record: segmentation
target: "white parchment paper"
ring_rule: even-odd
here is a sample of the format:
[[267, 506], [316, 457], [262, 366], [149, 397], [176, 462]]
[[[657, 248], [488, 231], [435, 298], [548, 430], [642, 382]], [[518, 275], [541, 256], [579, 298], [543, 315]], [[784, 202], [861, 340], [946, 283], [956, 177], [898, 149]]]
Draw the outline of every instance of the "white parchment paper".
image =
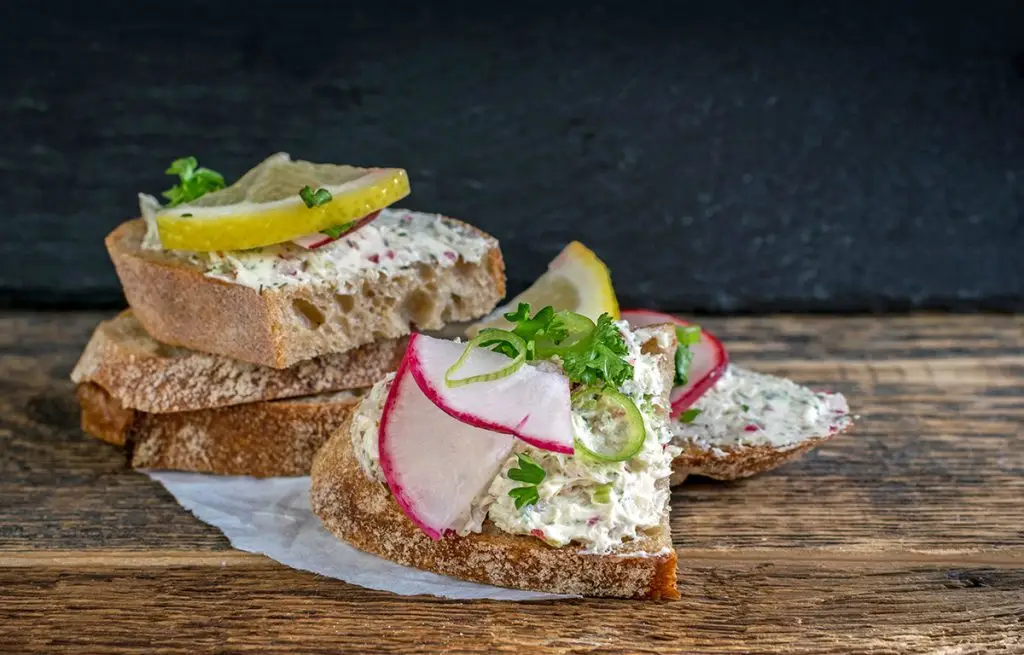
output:
[[387, 591], [402, 595], [426, 594], [454, 599], [487, 599], [516, 601], [561, 598], [565, 596], [507, 589], [468, 582], [399, 565], [358, 550], [332, 536], [322, 525], [311, 509], [309, 498], [310, 477], [257, 479], [246, 477], [217, 476], [191, 473], [145, 471], [148, 476], [162, 484], [180, 504], [202, 521], [219, 529], [236, 549], [267, 556], [289, 567], [312, 572], [371, 589]]

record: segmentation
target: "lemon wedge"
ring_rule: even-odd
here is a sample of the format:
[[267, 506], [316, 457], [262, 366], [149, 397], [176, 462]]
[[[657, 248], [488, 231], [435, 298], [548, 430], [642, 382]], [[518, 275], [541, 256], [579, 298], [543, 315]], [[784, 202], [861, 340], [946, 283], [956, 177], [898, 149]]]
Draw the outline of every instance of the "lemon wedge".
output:
[[595, 321], [602, 313], [607, 313], [617, 320], [620, 316], [618, 303], [607, 266], [600, 260], [594, 252], [579, 242], [573, 241], [567, 245], [548, 266], [548, 270], [543, 274], [527, 289], [480, 321], [467, 328], [467, 335], [474, 336], [486, 326], [507, 329], [511, 326], [501, 315], [515, 309], [519, 303], [530, 303], [532, 313], [550, 304], [555, 310], [568, 310], [582, 314]]
[[[203, 252], [227, 250], [241, 250], [280, 243], [354, 221], [396, 202], [410, 193], [408, 177], [403, 169], [371, 169], [293, 160], [284, 152], [269, 157], [230, 186], [202, 196], [188, 203], [154, 210], [155, 199], [143, 196], [142, 207], [147, 220], [154, 220], [162, 248]], [[307, 186], [314, 190], [325, 189], [330, 195], [329, 201], [310, 207], [298, 193]]]

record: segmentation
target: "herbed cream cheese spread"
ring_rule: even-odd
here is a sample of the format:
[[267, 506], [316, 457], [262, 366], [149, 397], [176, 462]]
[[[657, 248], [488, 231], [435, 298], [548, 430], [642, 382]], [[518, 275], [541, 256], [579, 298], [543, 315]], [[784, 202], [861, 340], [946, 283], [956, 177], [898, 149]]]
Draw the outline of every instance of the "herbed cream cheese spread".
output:
[[813, 390], [784, 378], [755, 372], [730, 364], [720, 379], [693, 406], [701, 412], [689, 423], [674, 422], [675, 444], [682, 446], [693, 444], [703, 449], [717, 450], [720, 457], [727, 451], [749, 446], [770, 446], [776, 449], [789, 449], [812, 437], [827, 437], [848, 427], [852, 419], [846, 399], [842, 394]]
[[[587, 553], [621, 552], [624, 543], [639, 537], [644, 530], [658, 526], [667, 512], [670, 492], [668, 485], [672, 460], [680, 451], [669, 443], [672, 437], [666, 410], [655, 411], [654, 402], [660, 402], [663, 384], [655, 356], [642, 353], [639, 337], [620, 323], [629, 352], [627, 358], [634, 367], [633, 379], [626, 382], [620, 390], [632, 398], [641, 410], [647, 434], [642, 448], [634, 457], [622, 462], [599, 462], [581, 455], [571, 456], [544, 451], [519, 442], [486, 492], [475, 501], [458, 534], [479, 532], [486, 517], [498, 528], [513, 534], [530, 534], [558, 547], [575, 541]], [[375, 386], [354, 415], [351, 435], [357, 460], [368, 476], [383, 483], [384, 479], [379, 463], [378, 438], [381, 412], [394, 376], [390, 375]], [[545, 477], [538, 487], [539, 502], [517, 510], [508, 491], [522, 484], [508, 478], [508, 471], [517, 466], [516, 452], [527, 454], [545, 470]], [[576, 431], [600, 432], [614, 427], [590, 422], [574, 411], [573, 422]], [[595, 498], [598, 487], [606, 486], [607, 498]]]
[[[453, 267], [460, 260], [476, 264], [497, 244], [494, 240], [468, 227], [439, 215], [398, 209], [384, 209], [377, 219], [350, 234], [316, 249], [309, 250], [290, 242], [249, 250], [202, 253], [164, 250], [168, 256], [182, 259], [199, 268], [209, 277], [258, 289], [291, 287], [309, 285], [327, 285], [344, 292], [354, 290], [363, 279], [385, 277], [423, 263], [436, 267]], [[148, 250], [162, 250], [155, 220], [155, 209], [140, 199], [140, 205], [148, 228], [141, 247]]]

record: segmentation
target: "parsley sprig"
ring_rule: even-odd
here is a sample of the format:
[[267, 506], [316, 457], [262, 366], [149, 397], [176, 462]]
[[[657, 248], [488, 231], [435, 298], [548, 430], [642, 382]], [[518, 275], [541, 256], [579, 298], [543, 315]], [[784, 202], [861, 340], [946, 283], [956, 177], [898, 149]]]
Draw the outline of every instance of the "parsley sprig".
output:
[[595, 328], [588, 337], [581, 341], [578, 348], [571, 349], [562, 356], [564, 370], [571, 381], [590, 385], [602, 382], [610, 384], [617, 388], [633, 377], [633, 367], [624, 358], [628, 351], [624, 338], [608, 314], [601, 314]]
[[168, 207], [172, 207], [195, 200], [208, 193], [225, 187], [225, 179], [220, 173], [204, 167], [199, 167], [196, 157], [190, 156], [174, 160], [164, 173], [171, 175], [177, 175], [180, 183], [161, 193], [168, 201]]
[[[563, 370], [573, 383], [592, 384], [605, 383], [618, 387], [633, 376], [633, 367], [625, 359], [628, 350], [623, 336], [609, 314], [602, 314], [595, 325], [584, 317], [563, 311], [557, 312], [550, 306], [544, 307], [531, 317], [529, 303], [520, 303], [516, 311], [504, 314], [504, 318], [515, 326], [510, 330], [527, 344], [526, 360], [543, 359], [538, 355], [544, 350], [556, 353], [562, 363]], [[511, 357], [516, 357], [509, 344], [495, 344], [494, 349]], [[566, 348], [551, 348], [555, 346], [572, 342]]]
[[518, 467], [510, 469], [507, 475], [511, 480], [526, 483], [525, 486], [516, 487], [510, 490], [509, 494], [514, 500], [514, 506], [518, 509], [537, 503], [539, 499], [538, 485], [545, 479], [546, 473], [543, 468], [527, 455], [521, 453], [517, 454]]

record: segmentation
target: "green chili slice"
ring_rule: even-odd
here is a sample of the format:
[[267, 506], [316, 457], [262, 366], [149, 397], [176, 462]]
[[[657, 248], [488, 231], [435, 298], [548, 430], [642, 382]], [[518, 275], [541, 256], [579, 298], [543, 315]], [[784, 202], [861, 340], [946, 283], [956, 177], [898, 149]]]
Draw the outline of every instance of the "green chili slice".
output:
[[589, 385], [579, 389], [571, 395], [573, 411], [587, 422], [591, 429], [576, 432], [575, 447], [598, 461], [617, 462], [629, 459], [642, 449], [646, 436], [646, 430], [641, 412], [629, 397], [610, 387], [597, 385]]

